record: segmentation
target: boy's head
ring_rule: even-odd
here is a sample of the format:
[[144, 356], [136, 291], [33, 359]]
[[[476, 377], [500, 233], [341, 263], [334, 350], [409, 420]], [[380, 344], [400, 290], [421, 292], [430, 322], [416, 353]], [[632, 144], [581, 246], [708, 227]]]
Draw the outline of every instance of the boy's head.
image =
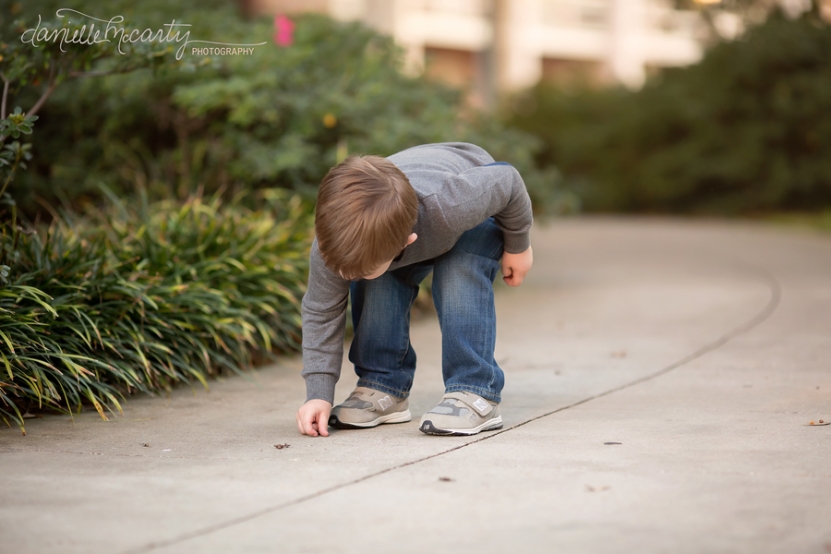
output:
[[418, 202], [416, 194], [407, 177], [393, 163], [382, 157], [352, 155], [331, 169], [321, 182], [317, 198], [315, 229], [319, 247], [324, 261], [329, 268], [347, 279], [374, 278], [384, 272], [392, 260], [400, 254], [403, 248], [416, 239], [412, 231], [418, 215]]

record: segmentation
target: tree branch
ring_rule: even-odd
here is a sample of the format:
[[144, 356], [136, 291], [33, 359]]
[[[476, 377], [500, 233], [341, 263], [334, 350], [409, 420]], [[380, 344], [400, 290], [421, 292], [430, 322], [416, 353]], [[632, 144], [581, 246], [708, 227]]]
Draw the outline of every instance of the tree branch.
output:
[[4, 85], [2, 97], [2, 103], [0, 106], [0, 119], [5, 119], [7, 114], [7, 100], [10, 83], [4, 72], [0, 72], [0, 78], [2, 78]]
[[45, 91], [38, 100], [26, 114], [30, 116], [35, 114], [42, 106], [51, 94], [57, 85], [55, 77], [55, 65], [53, 64], [50, 70], [49, 85]]
[[21, 159], [22, 153], [21, 149], [18, 149], [16, 155], [14, 163], [13, 163], [6, 180], [5, 181], [0, 189], [0, 198], [3, 194], [12, 180], [12, 179], [19, 164]]
[[36, 103], [32, 107], [26, 114], [28, 116], [34, 115], [41, 108], [43, 104], [48, 98], [58, 84], [53, 81], [44, 93]]
[[112, 71], [98, 71], [82, 72], [74, 71], [69, 73], [69, 77], [75, 78], [90, 77], [106, 76], [123, 72], [114, 70]]

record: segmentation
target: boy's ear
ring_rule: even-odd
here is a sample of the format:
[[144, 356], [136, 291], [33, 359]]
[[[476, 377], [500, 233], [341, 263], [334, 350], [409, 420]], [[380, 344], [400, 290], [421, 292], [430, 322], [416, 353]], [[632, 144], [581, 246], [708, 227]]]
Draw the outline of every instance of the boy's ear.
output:
[[411, 233], [408, 237], [407, 241], [406, 246], [408, 246], [415, 242], [418, 237], [416, 233]]

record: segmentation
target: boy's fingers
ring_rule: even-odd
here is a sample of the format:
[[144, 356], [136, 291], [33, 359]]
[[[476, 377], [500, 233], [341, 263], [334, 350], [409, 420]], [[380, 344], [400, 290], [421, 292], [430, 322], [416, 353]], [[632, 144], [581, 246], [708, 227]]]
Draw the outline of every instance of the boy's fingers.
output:
[[513, 272], [512, 277], [512, 281], [513, 279], [514, 286], [519, 286], [523, 282], [525, 274], [525, 272]]
[[515, 287], [521, 285], [526, 275], [530, 270], [533, 263], [533, 253], [530, 246], [527, 251], [521, 254], [503, 254], [502, 265], [503, 280], [509, 285]]
[[512, 286], [516, 287], [520, 286], [523, 282], [524, 279], [521, 277], [513, 277], [510, 283], [508, 283]]
[[510, 286], [517, 286], [522, 283], [523, 276], [519, 273], [509, 266], [506, 273], [503, 269], [503, 281]]
[[320, 435], [326, 437], [329, 435], [328, 430], [328, 422], [329, 414], [324, 411], [317, 414], [318, 419], [317, 424], [317, 428]]
[[303, 430], [302, 432], [310, 436], [317, 436], [317, 432], [314, 428], [313, 423], [314, 414], [305, 414], [302, 418]]
[[298, 427], [299, 430], [301, 434], [306, 434], [302, 410], [300, 410], [296, 415], [296, 419]]
[[331, 404], [316, 401], [314, 404], [305, 404], [297, 411], [296, 418], [299, 431], [303, 434], [314, 437], [319, 436], [329, 436], [328, 429], [328, 421], [331, 408]]
[[313, 412], [310, 417], [310, 421], [309, 426], [313, 433], [312, 437], [320, 435], [320, 427], [316, 420], [319, 415]]

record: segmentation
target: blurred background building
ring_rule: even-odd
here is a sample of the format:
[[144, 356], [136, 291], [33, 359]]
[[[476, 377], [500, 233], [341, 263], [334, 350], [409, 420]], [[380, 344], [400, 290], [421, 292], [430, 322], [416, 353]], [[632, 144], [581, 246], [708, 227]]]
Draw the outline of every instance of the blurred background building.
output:
[[[700, 60], [708, 30], [698, 11], [677, 10], [666, 0], [250, 0], [249, 8], [258, 13], [295, 13], [301, 11], [320, 11], [341, 20], [359, 20], [393, 37], [406, 50], [406, 67], [414, 74], [423, 71], [450, 84], [469, 87], [473, 103], [487, 105], [500, 93], [521, 90], [544, 80], [559, 82], [580, 81], [599, 84], [621, 83], [631, 88], [639, 87], [650, 72], [662, 67], [690, 64]], [[738, 18], [724, 16], [717, 22], [727, 34], [739, 32]]]

